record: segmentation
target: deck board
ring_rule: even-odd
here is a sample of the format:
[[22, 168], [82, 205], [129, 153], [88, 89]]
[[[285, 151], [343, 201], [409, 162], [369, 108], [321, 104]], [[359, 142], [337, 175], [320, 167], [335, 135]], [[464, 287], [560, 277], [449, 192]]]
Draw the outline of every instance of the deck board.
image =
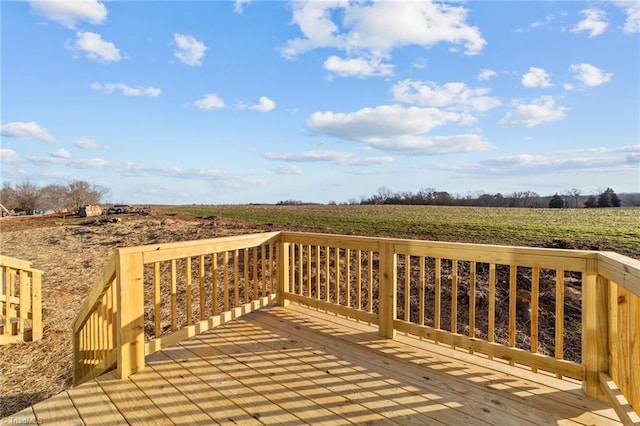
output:
[[515, 425], [527, 424], [600, 425], [620, 424], [612, 407], [583, 396], [579, 383], [517, 369], [474, 355], [400, 335], [394, 340], [380, 338], [374, 326], [294, 305], [265, 308], [147, 357], [147, 368], [121, 381], [110, 373], [37, 404], [0, 422], [6, 425], [17, 419], [56, 424], [161, 424], [241, 424], [245, 425], [278, 424], [284, 425], [321, 424], [422, 425], [426, 424]]

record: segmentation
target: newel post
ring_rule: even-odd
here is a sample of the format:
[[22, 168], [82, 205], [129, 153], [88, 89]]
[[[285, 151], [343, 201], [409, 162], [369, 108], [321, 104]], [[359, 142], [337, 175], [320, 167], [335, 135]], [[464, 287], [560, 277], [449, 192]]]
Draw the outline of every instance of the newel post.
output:
[[286, 294], [290, 292], [290, 267], [291, 269], [290, 260], [290, 243], [285, 242], [281, 239], [278, 245], [277, 257], [278, 261], [278, 269], [277, 273], [278, 279], [278, 283], [277, 304], [284, 307], [288, 305], [291, 302], [285, 298]]
[[397, 315], [397, 257], [392, 243], [384, 242], [380, 244], [379, 257], [379, 270], [379, 332], [382, 337], [393, 339], [396, 334], [393, 323]]
[[117, 373], [120, 378], [125, 378], [138, 371], [143, 370], [145, 363], [144, 314], [143, 262], [142, 253], [123, 254], [118, 250], [116, 268], [116, 286], [117, 314], [116, 318], [117, 336]]
[[588, 397], [607, 400], [599, 385], [599, 372], [609, 373], [608, 314], [608, 291], [609, 283], [607, 279], [597, 273], [597, 259], [587, 259], [586, 264], [586, 270], [583, 278], [582, 299], [582, 362], [586, 370], [586, 376], [582, 383], [583, 390]]

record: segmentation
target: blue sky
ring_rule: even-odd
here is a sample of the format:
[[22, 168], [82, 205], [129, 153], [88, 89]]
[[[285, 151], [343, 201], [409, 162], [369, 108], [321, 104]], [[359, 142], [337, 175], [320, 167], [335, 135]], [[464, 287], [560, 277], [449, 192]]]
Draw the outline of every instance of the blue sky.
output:
[[636, 1], [353, 2], [195, 1], [40, 1], [1, 1], [1, 172], [3, 182], [63, 183], [79, 179], [107, 186], [109, 201], [136, 203], [268, 203], [291, 199], [318, 202], [358, 200], [384, 187], [400, 192], [432, 188], [453, 193], [535, 191], [545, 196], [577, 187], [587, 194], [609, 186], [620, 192], [640, 192], [640, 3]]

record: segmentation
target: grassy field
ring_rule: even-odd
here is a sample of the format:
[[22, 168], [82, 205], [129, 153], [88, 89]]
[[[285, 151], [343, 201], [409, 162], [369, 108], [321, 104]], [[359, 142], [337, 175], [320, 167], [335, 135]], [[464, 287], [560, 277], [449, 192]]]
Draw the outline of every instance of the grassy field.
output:
[[613, 250], [640, 259], [640, 208], [580, 209], [529, 209], [434, 206], [316, 205], [291, 206], [255, 205], [235, 205], [231, 206], [158, 206], [164, 213], [197, 216], [215, 216], [239, 219], [282, 227], [320, 232], [437, 240], [494, 244]]

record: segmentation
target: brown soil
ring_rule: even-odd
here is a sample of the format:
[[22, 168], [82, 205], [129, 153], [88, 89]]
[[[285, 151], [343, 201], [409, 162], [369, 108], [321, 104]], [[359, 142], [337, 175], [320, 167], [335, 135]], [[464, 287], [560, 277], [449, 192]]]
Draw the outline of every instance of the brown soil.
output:
[[[42, 292], [44, 332], [43, 340], [0, 347], [0, 419], [37, 402], [50, 397], [71, 386], [72, 376], [72, 340], [71, 325], [83, 301], [114, 248], [217, 237], [275, 230], [272, 224], [261, 225], [213, 217], [203, 218], [164, 215], [153, 211], [149, 216], [122, 215], [119, 222], [105, 222], [92, 218], [5, 218], [0, 221], [0, 252], [4, 255], [33, 262], [33, 267], [44, 271]], [[564, 280], [567, 286], [565, 309], [565, 358], [580, 361], [580, 278], [567, 275]], [[541, 271], [540, 284], [540, 352], [553, 355], [554, 327], [554, 271]], [[497, 270], [496, 341], [506, 342], [508, 325], [504, 313], [508, 311], [508, 267], [499, 266]], [[469, 287], [464, 285], [469, 265], [460, 262], [458, 296], [458, 333], [468, 334], [468, 301], [464, 297]], [[442, 310], [442, 329], [450, 329], [449, 311], [452, 289], [446, 277], [451, 265], [443, 265]], [[480, 296], [477, 305], [475, 336], [486, 338], [488, 303]], [[519, 315], [516, 346], [529, 349], [529, 321]], [[476, 273], [478, 292], [486, 296], [488, 289], [488, 265], [478, 263]], [[518, 288], [525, 288], [530, 271], [518, 267]], [[433, 299], [433, 287], [427, 283], [425, 295], [429, 307]], [[428, 308], [425, 314], [425, 324], [432, 325], [433, 311]], [[400, 295], [398, 315], [404, 316], [402, 295]], [[416, 322], [418, 313], [411, 311], [411, 319]], [[412, 299], [416, 298], [417, 288], [411, 288]], [[412, 274], [416, 273], [418, 266], [411, 263]], [[400, 258], [399, 267], [404, 268], [404, 260]], [[432, 271], [432, 265], [428, 264], [427, 269]]]

